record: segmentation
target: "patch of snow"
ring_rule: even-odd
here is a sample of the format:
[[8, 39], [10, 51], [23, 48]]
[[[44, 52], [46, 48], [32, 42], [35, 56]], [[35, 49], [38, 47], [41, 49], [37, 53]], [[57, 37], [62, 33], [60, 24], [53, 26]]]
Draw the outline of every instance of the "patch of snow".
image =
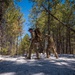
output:
[[9, 73], [4, 73], [0, 74], [1, 75], [15, 75], [17, 73], [11, 72]]
[[36, 74], [32, 74], [35, 75], [46, 75], [43, 73], [38, 73]]
[[57, 59], [53, 56], [55, 55], [51, 55], [50, 58], [46, 58], [46, 55], [45, 55], [41, 53], [40, 54], [40, 58], [42, 59], [37, 60], [39, 59], [34, 59], [36, 58], [36, 54], [32, 54], [32, 59], [26, 59], [25, 57], [21, 56], [17, 56], [13, 57], [9, 56], [1, 56], [0, 54], [0, 59], [4, 61], [1, 61], [0, 63], [0, 75], [75, 75], [75, 57], [74, 59], [73, 55], [66, 54], [64, 55], [65, 54], [59, 55], [59, 58]]

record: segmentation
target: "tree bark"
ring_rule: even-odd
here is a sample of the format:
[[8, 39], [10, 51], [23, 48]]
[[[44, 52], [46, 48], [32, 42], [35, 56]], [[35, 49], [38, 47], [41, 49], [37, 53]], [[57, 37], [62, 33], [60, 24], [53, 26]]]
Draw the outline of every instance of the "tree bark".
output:
[[2, 7], [2, 0], [0, 2], [0, 48], [1, 50], [0, 51], [2, 51], [2, 18], [3, 14]]

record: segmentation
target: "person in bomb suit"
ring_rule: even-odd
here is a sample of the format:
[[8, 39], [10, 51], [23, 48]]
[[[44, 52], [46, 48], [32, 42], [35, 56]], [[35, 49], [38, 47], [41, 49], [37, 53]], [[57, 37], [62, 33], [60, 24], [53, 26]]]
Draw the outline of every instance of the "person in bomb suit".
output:
[[39, 59], [39, 53], [37, 49], [38, 46], [36, 36], [35, 38], [35, 33], [31, 27], [28, 31], [31, 33], [31, 40], [30, 38], [31, 42], [30, 46], [29, 51], [28, 59], [31, 59], [31, 55], [32, 49], [35, 49], [37, 59]]
[[53, 39], [52, 35], [50, 35], [46, 34], [46, 38], [48, 39], [45, 39], [49, 41], [48, 42], [46, 52], [47, 58], [51, 57], [50, 56], [51, 51], [53, 51], [53, 53], [54, 53], [56, 58], [58, 58], [58, 53], [57, 55], [55, 43]]

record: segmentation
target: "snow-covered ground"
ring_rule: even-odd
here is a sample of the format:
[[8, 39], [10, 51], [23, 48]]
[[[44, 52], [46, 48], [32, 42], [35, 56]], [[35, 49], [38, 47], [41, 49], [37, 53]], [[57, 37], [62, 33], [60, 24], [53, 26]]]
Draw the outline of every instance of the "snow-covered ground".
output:
[[57, 60], [52, 54], [48, 59], [43, 56], [44, 55], [40, 55], [41, 57], [42, 58], [38, 60], [33, 58], [36, 56], [32, 55], [33, 56], [35, 56], [31, 58], [33, 59], [29, 59], [31, 60], [24, 58], [26, 57], [21, 56], [17, 56], [13, 57], [9, 56], [1, 56], [0, 54], [0, 75], [75, 75], [75, 56], [73, 55], [59, 55], [59, 57]]

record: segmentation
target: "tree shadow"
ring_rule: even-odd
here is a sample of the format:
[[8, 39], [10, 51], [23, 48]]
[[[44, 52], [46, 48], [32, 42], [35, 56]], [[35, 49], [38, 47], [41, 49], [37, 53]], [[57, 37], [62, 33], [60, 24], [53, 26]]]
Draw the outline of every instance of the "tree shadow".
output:
[[[73, 63], [66, 62], [63, 60], [56, 59], [58, 60], [50, 59], [51, 60], [47, 59], [41, 59], [39, 60], [25, 60], [25, 62], [23, 63], [19, 63], [15, 61], [4, 61], [0, 62], [0, 75], [2, 74], [3, 75], [5, 73], [15, 73], [12, 75], [75, 75], [75, 67], [74, 68], [70, 68], [72, 67], [68, 65], [72, 65], [75, 66], [75, 64], [75, 63], [71, 62]], [[65, 64], [61, 64], [63, 62], [67, 63], [66, 64], [65, 66]], [[59, 64], [57, 64], [58, 62]]]

